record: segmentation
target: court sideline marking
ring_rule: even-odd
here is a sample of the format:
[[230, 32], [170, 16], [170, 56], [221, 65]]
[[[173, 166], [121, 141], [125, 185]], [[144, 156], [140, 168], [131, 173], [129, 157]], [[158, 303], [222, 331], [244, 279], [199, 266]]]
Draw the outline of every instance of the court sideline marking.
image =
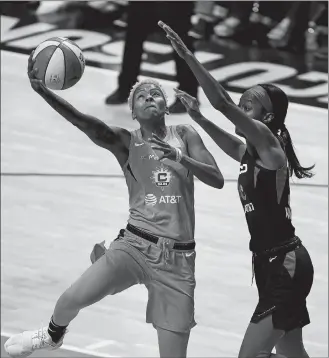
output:
[[[46, 173], [38, 172], [40, 173], [32, 172], [4, 172], [0, 174], [0, 175], [4, 177], [54, 177], [77, 178], [90, 178], [103, 179], [107, 178], [114, 179], [121, 179], [125, 178], [123, 174], [101, 174], [79, 173]], [[290, 186], [314, 187], [321, 188], [328, 188], [328, 184], [322, 184], [300, 183], [290, 182]], [[225, 179], [225, 182], [237, 182], [237, 179]], [[201, 181], [195, 177], [195, 181]]]

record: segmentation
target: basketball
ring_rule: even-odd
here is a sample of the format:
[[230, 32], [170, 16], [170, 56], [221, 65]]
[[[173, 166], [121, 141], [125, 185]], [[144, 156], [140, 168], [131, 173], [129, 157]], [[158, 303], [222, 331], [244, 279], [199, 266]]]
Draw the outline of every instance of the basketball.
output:
[[42, 81], [47, 88], [54, 90], [62, 90], [67, 89], [75, 85], [79, 81], [83, 74], [85, 67], [85, 60], [82, 51], [77, 44], [66, 38], [58, 37], [54, 37], [43, 42], [36, 48], [32, 58], [35, 61], [33, 69], [37, 68], [36, 78]]

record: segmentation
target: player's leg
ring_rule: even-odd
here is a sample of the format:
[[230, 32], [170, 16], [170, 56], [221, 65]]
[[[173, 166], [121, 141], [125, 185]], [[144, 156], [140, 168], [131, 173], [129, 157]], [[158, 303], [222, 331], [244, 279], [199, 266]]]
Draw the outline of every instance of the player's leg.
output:
[[101, 300], [104, 296], [115, 294], [122, 291], [135, 284], [143, 282], [144, 273], [142, 268], [137, 263], [127, 252], [120, 250], [111, 250], [110, 250], [85, 271], [79, 279], [61, 295], [56, 304], [53, 316], [53, 321], [56, 325], [63, 326], [67, 326], [77, 315], [81, 309]]
[[34, 351], [38, 349], [57, 348], [61, 346], [66, 329], [68, 325], [77, 315], [81, 309], [94, 303], [102, 299], [104, 296], [117, 293], [135, 284], [144, 282], [145, 276], [144, 271], [138, 263], [125, 251], [108, 249], [105, 254], [85, 271], [80, 278], [63, 293], [58, 300], [49, 326], [36, 331], [27, 331], [11, 337], [5, 344], [5, 349], [9, 355], [17, 357], [25, 357], [29, 355]]
[[239, 354], [239, 358], [253, 358], [257, 357], [261, 358], [270, 357], [284, 358], [284, 356], [277, 354], [278, 355], [271, 354], [274, 347], [280, 339], [284, 334], [284, 330], [278, 330], [273, 327], [272, 319], [272, 315], [270, 315], [256, 323], [250, 323], [245, 334], [240, 350]]
[[152, 324], [157, 331], [159, 348], [161, 358], [168, 357], [186, 357], [186, 352], [189, 339], [190, 331], [196, 324], [194, 317], [195, 265], [195, 251], [183, 252], [176, 250], [168, 249], [167, 244], [173, 244], [165, 240], [157, 247], [152, 246], [150, 252], [156, 260], [153, 260], [152, 266], [153, 272], [153, 278], [146, 286], [148, 290], [148, 301], [147, 306], [146, 321]]
[[286, 333], [278, 342], [275, 346], [277, 353], [285, 356], [288, 358], [307, 358], [309, 357], [304, 347], [302, 333], [302, 328], [297, 328]]
[[291, 276], [294, 283], [293, 298], [281, 316], [282, 316], [282, 321], [286, 320], [290, 323], [286, 330], [285, 335], [280, 339], [276, 345], [276, 351], [288, 357], [296, 357], [307, 358], [308, 356], [303, 344], [302, 331], [302, 327], [310, 323], [310, 320], [306, 304], [306, 299], [312, 287], [314, 271], [311, 259], [307, 250], [304, 246], [301, 246], [292, 253], [287, 254], [284, 262], [284, 266]]
[[159, 327], [155, 327], [157, 330], [159, 348], [160, 356], [162, 358], [185, 358], [187, 353], [187, 347], [189, 339], [190, 332], [184, 333], [186, 332], [175, 332], [163, 329]]

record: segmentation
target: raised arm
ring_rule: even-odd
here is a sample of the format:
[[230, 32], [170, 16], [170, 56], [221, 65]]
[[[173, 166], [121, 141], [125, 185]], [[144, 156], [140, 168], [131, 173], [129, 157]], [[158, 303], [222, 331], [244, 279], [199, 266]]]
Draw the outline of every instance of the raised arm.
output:
[[185, 92], [180, 90], [176, 90], [176, 94], [183, 104], [191, 118], [204, 129], [204, 130], [224, 152], [236, 161], [241, 162], [242, 157], [246, 150], [246, 144], [238, 138], [222, 129], [206, 118], [202, 115], [199, 109], [198, 102], [195, 98]]
[[167, 25], [160, 21], [159, 26], [166, 32], [167, 36], [178, 55], [184, 59], [192, 71], [213, 107], [225, 115], [244, 135], [256, 148], [261, 150], [269, 144], [273, 142], [273, 137], [267, 126], [260, 122], [254, 120], [246, 115], [233, 101], [227, 92], [220, 83], [215, 80], [211, 75], [188, 49], [178, 35]]
[[130, 139], [130, 132], [122, 128], [114, 127], [110, 127], [100, 120], [92, 116], [82, 113], [62, 98], [45, 87], [40, 80], [36, 79], [35, 76], [37, 69], [33, 70], [32, 53], [29, 59], [28, 68], [28, 74], [32, 88], [37, 93], [56, 111], [67, 120], [83, 132], [97, 145], [110, 151], [115, 155], [121, 166], [125, 163], [128, 158]]

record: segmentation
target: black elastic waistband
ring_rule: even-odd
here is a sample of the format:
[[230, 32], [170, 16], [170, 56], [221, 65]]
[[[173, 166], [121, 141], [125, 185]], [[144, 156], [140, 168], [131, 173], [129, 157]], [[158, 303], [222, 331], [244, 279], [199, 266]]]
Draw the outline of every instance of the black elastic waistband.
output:
[[302, 242], [299, 237], [295, 236], [293, 240], [283, 245], [259, 252], [253, 252], [253, 256], [256, 257], [271, 257], [272, 255], [283, 254], [287, 253], [298, 248], [301, 244], [302, 246]]
[[[142, 238], [155, 244], [157, 244], [160, 238], [156, 236], [146, 232], [130, 224], [128, 224], [126, 228], [128, 230], [132, 233]], [[173, 249], [178, 250], [193, 250], [195, 247], [195, 242], [193, 241], [194, 242], [180, 243], [176, 243], [173, 245]]]

